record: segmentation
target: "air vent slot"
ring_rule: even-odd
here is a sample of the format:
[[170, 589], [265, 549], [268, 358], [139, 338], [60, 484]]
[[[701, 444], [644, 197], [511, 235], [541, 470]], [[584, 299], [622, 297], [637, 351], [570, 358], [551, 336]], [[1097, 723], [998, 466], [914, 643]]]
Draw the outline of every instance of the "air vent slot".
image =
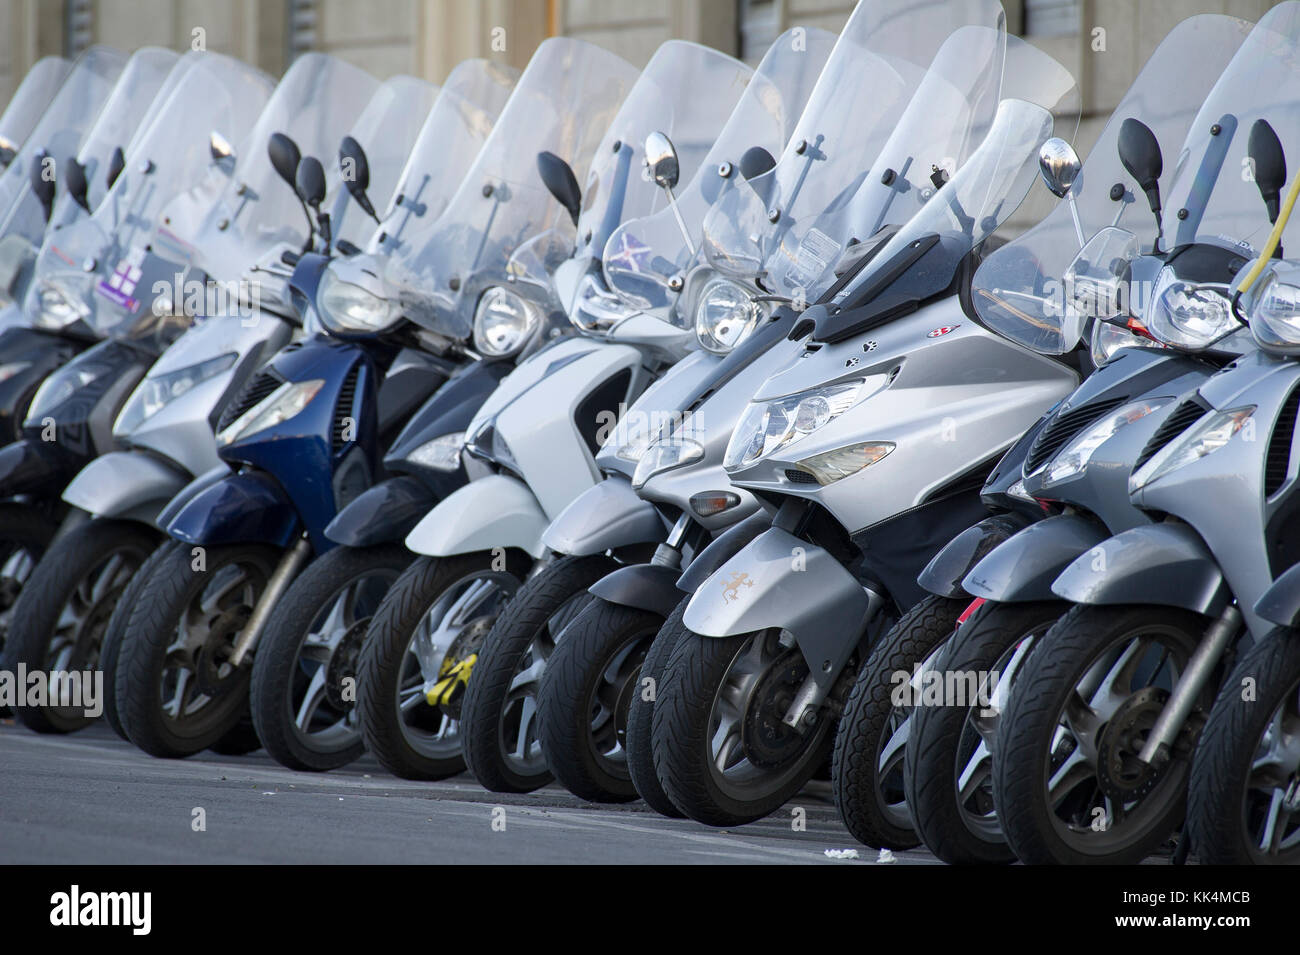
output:
[[807, 472], [795, 469], [785, 469], [784, 473], [786, 478], [792, 483], [803, 485], [815, 485], [819, 484], [816, 478], [811, 474]]
[[1109, 412], [1118, 407], [1128, 399], [1125, 395], [1111, 399], [1094, 402], [1057, 414], [1042, 430], [1031, 446], [1024, 465], [1024, 474], [1031, 474], [1053, 457], [1061, 448], [1083, 430]]
[[1180, 404], [1150, 438], [1139, 455], [1133, 467], [1134, 473], [1143, 466], [1159, 451], [1184, 432], [1209, 410], [1196, 398], [1191, 398]]
[[224, 430], [242, 415], [267, 397], [283, 383], [280, 377], [272, 371], [263, 371], [252, 376], [237, 396], [224, 410], [218, 424], [218, 430]]
[[1279, 413], [1269, 444], [1266, 461], [1264, 486], [1265, 496], [1270, 497], [1281, 489], [1287, 478], [1297, 419], [1297, 409], [1300, 404], [1300, 386], [1297, 386], [1286, 399]]
[[332, 447], [335, 452], [339, 451], [351, 440], [355, 440], [356, 432], [356, 422], [352, 421], [352, 427], [348, 429], [348, 423], [352, 418], [354, 403], [360, 371], [360, 366], [355, 366], [348, 374], [341, 388], [335, 409], [332, 430]]

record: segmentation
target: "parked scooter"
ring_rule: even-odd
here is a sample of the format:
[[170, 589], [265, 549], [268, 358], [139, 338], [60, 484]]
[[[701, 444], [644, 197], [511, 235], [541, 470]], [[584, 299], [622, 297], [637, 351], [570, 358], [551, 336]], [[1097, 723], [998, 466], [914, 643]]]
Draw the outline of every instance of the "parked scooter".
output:
[[[7, 169], [31, 134], [71, 70], [72, 63], [61, 56], [46, 56], [35, 62], [24, 76], [0, 115], [0, 170]], [[5, 203], [0, 197], [0, 207]]]
[[[1242, 37], [1239, 20], [1212, 16], [1179, 23], [1156, 51], [1116, 109], [1082, 170], [1065, 143], [1050, 143], [1039, 162], [1048, 189], [1069, 199], [1024, 236], [989, 255], [973, 282], [976, 314], [994, 313], [988, 326], [1001, 332], [1012, 309], [1071, 309], [1074, 330], [1051, 341], [1048, 352], [1071, 355], [1087, 319], [1093, 319], [1091, 355], [1077, 355], [1081, 368], [1104, 366], [1020, 439], [987, 480], [982, 496], [995, 513], [958, 535], [926, 567], [917, 581], [927, 593], [872, 650], [849, 699], [837, 734], [833, 775], [838, 810], [854, 836], [868, 845], [897, 849], [913, 848], [921, 838], [946, 862], [989, 860], [1002, 851], [988, 791], [989, 728], [996, 721], [975, 693], [965, 705], [916, 706], [934, 682], [935, 662], [961, 622], [959, 643], [988, 651], [1003, 615], [1040, 616], [1054, 564], [1059, 569], [1113, 529], [1146, 520], [1125, 501], [1129, 445], [1136, 441], [1133, 456], [1171, 409], [1169, 397], [1191, 389], [1215, 370], [1215, 364], [1155, 348], [1154, 342], [1096, 318], [1099, 286], [1089, 282], [1088, 263], [1110, 264], [1104, 253], [1110, 225], [1123, 219], [1148, 248], [1155, 238], [1155, 221], [1128, 209], [1135, 197], [1116, 145], [1125, 120], [1140, 113], [1166, 142], [1181, 142], [1191, 119], [1180, 104], [1159, 94], [1176, 81], [1189, 98], [1204, 96], [1228, 59]], [[1043, 573], [1046, 582], [1012, 592], [988, 581], [968, 592], [962, 580], [989, 553], [1011, 554], [1000, 546], [1009, 539], [1039, 543], [1023, 566]], [[1047, 321], [1015, 326], [1013, 337], [1046, 335]], [[1169, 387], [1152, 393], [1158, 403], [1139, 403], [1144, 393], [1167, 382]], [[1033, 291], [1078, 296], [1050, 300], [1032, 298]], [[1010, 671], [1000, 670], [1002, 692], [1009, 685]], [[904, 753], [913, 759], [904, 785]], [[1117, 289], [1100, 285], [1110, 303]], [[918, 742], [918, 713], [927, 730]], [[1078, 251], [1084, 236], [1101, 235]], [[1004, 612], [993, 609], [994, 601], [1008, 602]], [[1026, 292], [1010, 298], [1007, 289]], [[1030, 347], [1046, 343], [1031, 337]]]
[[[113, 441], [123, 450], [111, 451], [90, 462], [70, 483], [62, 496], [82, 522], [67, 529], [33, 573], [15, 610], [21, 620], [14, 632], [16, 651], [29, 668], [60, 669], [81, 668], [100, 654], [102, 638], [120, 596], [143, 560], [163, 541], [155, 523], [164, 506], [197, 477], [223, 465], [214, 445], [213, 424], [256, 369], [288, 342], [296, 322], [271, 310], [243, 313], [236, 308], [216, 308], [186, 332], [159, 359], [125, 405], [114, 426]], [[413, 142], [420, 103], [432, 98], [433, 88], [422, 81], [398, 76], [380, 85], [349, 133], [376, 144], [381, 172], [376, 193], [382, 203], [392, 193], [402, 158]], [[51, 707], [25, 709], [19, 714], [32, 729], [66, 732], [88, 724], [88, 718]], [[205, 69], [195, 81], [177, 87], [191, 110], [209, 94], [214, 72]], [[199, 110], [187, 116], [187, 131], [169, 123], [168, 134], [186, 133], [190, 142], [202, 144], [211, 114]], [[354, 178], [374, 181], [364, 155], [357, 154]], [[99, 663], [107, 679], [115, 680], [115, 660], [109, 655]], [[348, 221], [336, 211], [328, 219], [343, 232]], [[115, 691], [107, 695], [106, 708], [114, 712]], [[334, 191], [346, 201], [347, 193], [339, 184]]]
[[978, 488], [990, 465], [1046, 408], [1076, 386], [1076, 371], [1001, 339], [968, 320], [963, 309], [973, 252], [1021, 202], [1036, 173], [1038, 148], [1052, 134], [1052, 110], [1067, 114], [1077, 101], [1073, 81], [1059, 64], [1025, 46], [1008, 56], [1006, 88], [1036, 92], [1039, 102], [1004, 98], [978, 150], [831, 300], [805, 311], [799, 332], [805, 352], [759, 390], [733, 434], [725, 462], [733, 483], [757, 491], [777, 508], [772, 526], [720, 565], [695, 593], [682, 619], [692, 634], [673, 650], [653, 711], [653, 751], [658, 779], [673, 802], [690, 817], [716, 826], [751, 821], [777, 808], [804, 783], [828, 756], [835, 722], [865, 651], [919, 597], [914, 576], [939, 545], [979, 516]]
[[[379, 451], [425, 398], [461, 363], [467, 334], [457, 334], [465, 317], [453, 302], [444, 308], [444, 279], [429, 293], [425, 278], [431, 262], [470, 253], [474, 271], [453, 276], [453, 293], [464, 282], [500, 279], [508, 254], [537, 221], [526, 188], [501, 179], [484, 195], [482, 180], [500, 168], [484, 166], [485, 157], [519, 149], [531, 137], [567, 153], [584, 135], [557, 119], [585, 112], [599, 116], [603, 105], [622, 94], [620, 79], [631, 69], [619, 59], [579, 41], [551, 39], [539, 48], [456, 198], [421, 242], [384, 257], [360, 254], [332, 261], [315, 293], [316, 315], [328, 333], [282, 350], [245, 388], [218, 423], [219, 454], [233, 469], [193, 485], [169, 505], [159, 522], [175, 540], [159, 549], [143, 571], [171, 583], [145, 591], [126, 624], [117, 672], [118, 711], [133, 742], [155, 756], [185, 756], [214, 744], [236, 725], [247, 710], [250, 664], [269, 615], [308, 560], [332, 547], [323, 530], [343, 506], [365, 490], [379, 473]], [[324, 184], [304, 193], [315, 200]], [[512, 110], [519, 124], [506, 123]], [[194, 564], [195, 547], [204, 559]]]
[[[1295, 369], [1258, 351], [1233, 305], [1234, 292], [1248, 287], [1257, 271], [1248, 262], [1272, 256], [1286, 219], [1281, 217], [1265, 240], [1265, 224], [1278, 216], [1285, 167], [1283, 141], [1296, 152], [1296, 85], [1288, 65], [1300, 40], [1300, 3], [1276, 6], [1256, 26], [1200, 108], [1184, 146], [1167, 201], [1180, 211], [1142, 321], [1155, 340], [1186, 349], [1242, 355], [1180, 404], [1137, 456], [1128, 485], [1130, 497], [1155, 522], [1129, 528], [1092, 547], [1053, 579], [1052, 593], [1076, 605], [1040, 636], [1012, 685], [994, 745], [993, 794], [1002, 829], [1017, 857], [1028, 863], [1136, 863], [1171, 837], [1183, 819], [1192, 752], [1213, 696], [1235, 652], [1272, 629], [1252, 608], [1291, 555], [1274, 517], [1295, 511], [1284, 471], [1265, 467], [1269, 447], [1289, 446], [1294, 427]], [[1159, 144], [1145, 136], [1133, 166], [1141, 173], [1159, 168]], [[1241, 182], [1236, 170], [1249, 161], [1255, 182]], [[1185, 857], [1189, 844], [1182, 840], [1176, 858]]]

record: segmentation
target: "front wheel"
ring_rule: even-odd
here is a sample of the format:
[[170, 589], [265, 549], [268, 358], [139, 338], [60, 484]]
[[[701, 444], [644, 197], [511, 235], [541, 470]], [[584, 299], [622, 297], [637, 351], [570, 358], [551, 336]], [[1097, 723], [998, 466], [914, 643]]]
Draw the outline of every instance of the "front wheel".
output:
[[39, 511], [20, 504], [0, 504], [0, 667], [10, 669], [7, 638], [13, 623], [13, 610], [26, 582], [52, 542], [58, 529], [57, 524]]
[[362, 756], [364, 744], [356, 717], [357, 663], [369, 624], [390, 587], [414, 557], [402, 545], [388, 544], [364, 549], [337, 547], [322, 556], [302, 572], [274, 608], [259, 643], [250, 683], [250, 706], [258, 738], [271, 756], [287, 768], [310, 771], [325, 771], [343, 766]]
[[653, 716], [660, 689], [663, 685], [668, 662], [681, 639], [696, 639], [684, 626], [683, 617], [691, 597], [686, 595], [674, 609], [655, 636], [642, 663], [640, 681], [643, 690], [633, 695], [629, 705], [625, 737], [627, 770], [630, 779], [641, 798], [658, 813], [670, 818], [681, 818], [683, 814], [672, 801], [660, 783], [655, 770], [653, 752]]
[[[1041, 639], [1024, 664], [999, 723], [993, 772], [993, 794], [1001, 827], [1017, 857], [1027, 864], [1138, 864], [1171, 837], [1184, 817], [1190, 758], [1196, 741], [1197, 714], [1187, 721], [1167, 762], [1152, 768], [1137, 757], [1208, 625], [1208, 617], [1165, 606], [1077, 606], [1066, 613]], [[1208, 686], [1199, 704], [1207, 710], [1214, 688]]]
[[674, 804], [691, 819], [720, 828], [755, 821], [773, 812], [799, 791], [825, 761], [833, 738], [833, 720], [828, 707], [822, 705], [812, 726], [800, 731], [785, 724], [782, 720], [809, 672], [800, 650], [780, 641], [780, 631], [773, 629], [723, 638], [703, 637], [690, 633], [674, 648], [653, 714], [653, 750], [657, 777]]
[[642, 677], [644, 659], [664, 620], [658, 614], [593, 598], [567, 629], [543, 673], [537, 698], [541, 745], [556, 780], [576, 796], [594, 802], [620, 802], [635, 799], [638, 793], [630, 778], [627, 765], [627, 722], [632, 699], [644, 692]]
[[439, 780], [464, 770], [461, 725], [465, 685], [485, 636], [503, 607], [520, 587], [523, 570], [514, 560], [502, 565], [493, 554], [484, 552], [447, 558], [417, 557], [392, 585], [369, 624], [358, 663], [357, 714], [367, 748], [390, 773], [406, 779]]
[[1189, 796], [1188, 821], [1192, 849], [1203, 864], [1224, 865], [1257, 864], [1294, 864], [1300, 861], [1300, 639], [1295, 631], [1277, 630], [1242, 656], [1214, 703], [1193, 760]]
[[118, 661], [118, 705], [132, 742], [151, 755], [171, 758], [188, 756], [215, 745], [247, 715], [249, 666], [234, 667], [230, 661], [235, 641], [244, 628], [283, 552], [265, 545], [235, 545], [205, 548], [182, 545], [169, 548], [153, 568], [152, 586], [144, 591], [127, 624]]
[[[69, 677], [103, 669], [99, 665], [102, 641], [108, 622], [125, 587], [158, 543], [158, 534], [142, 524], [127, 521], [104, 519], [86, 522], [60, 537], [33, 571], [14, 606], [10, 658], [31, 672], [60, 673]], [[29, 728], [40, 733], [67, 733], [81, 729], [94, 721], [83, 704], [68, 699], [61, 702], [51, 699], [46, 706], [19, 707], [17, 717]], [[106, 702], [101, 695], [95, 702], [102, 705]]]

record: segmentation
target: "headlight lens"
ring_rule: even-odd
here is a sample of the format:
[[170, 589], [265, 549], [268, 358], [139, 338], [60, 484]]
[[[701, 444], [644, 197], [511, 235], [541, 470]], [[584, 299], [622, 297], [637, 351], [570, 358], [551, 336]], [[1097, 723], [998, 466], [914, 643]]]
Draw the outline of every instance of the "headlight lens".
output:
[[323, 386], [325, 382], [321, 378], [296, 382], [286, 382], [260, 402], [240, 416], [217, 436], [219, 445], [226, 446], [237, 440], [275, 426], [291, 419], [303, 411]]
[[633, 488], [640, 488], [653, 476], [675, 468], [681, 467], [702, 459], [705, 454], [703, 446], [693, 440], [681, 438], [668, 438], [660, 440], [649, 446], [638, 462], [631, 482]]
[[1224, 447], [1233, 436], [1243, 428], [1256, 410], [1256, 406], [1246, 406], [1238, 409], [1209, 414], [1177, 440], [1160, 451], [1138, 471], [1130, 477], [1129, 490], [1133, 492], [1184, 466], [1192, 463]]
[[1300, 287], [1280, 281], [1276, 274], [1269, 274], [1264, 280], [1265, 286], [1258, 294], [1257, 301], [1250, 315], [1252, 330], [1257, 340], [1264, 346], [1270, 345], [1289, 348], [1300, 346]]
[[408, 456], [408, 460], [415, 464], [440, 471], [450, 472], [458, 469], [461, 461], [461, 453], [465, 443], [465, 432], [456, 432], [436, 437], [420, 446]]
[[571, 322], [584, 331], [603, 333], [611, 330], [624, 320], [639, 312], [619, 296], [605, 288], [594, 275], [589, 273], [581, 279], [569, 317]]
[[753, 329], [760, 315], [760, 309], [743, 287], [728, 280], [714, 280], [702, 290], [696, 309], [695, 324], [697, 338], [702, 347], [711, 352], [722, 354], [728, 353]]
[[891, 442], [863, 442], [819, 454], [796, 462], [796, 468], [812, 475], [821, 486], [826, 486], [856, 473], [886, 457], [897, 446]]
[[1125, 426], [1143, 418], [1169, 404], [1173, 398], [1161, 398], [1132, 402], [1109, 414], [1073, 438], [1048, 464], [1043, 484], [1049, 486], [1081, 474], [1098, 448]]
[[400, 308], [396, 302], [381, 297], [359, 286], [341, 279], [330, 270], [326, 270], [321, 280], [321, 285], [318, 295], [320, 317], [324, 325], [331, 330], [342, 332], [379, 332], [394, 324], [400, 316]]
[[1199, 349], [1207, 347], [1238, 328], [1239, 324], [1232, 314], [1230, 304], [1224, 290], [1208, 286], [1200, 286], [1177, 279], [1171, 268], [1162, 269], [1154, 290], [1150, 310], [1143, 323], [1160, 342], [1187, 349]]
[[724, 468], [732, 470], [749, 465], [822, 427], [852, 407], [862, 391], [866, 379], [857, 379], [766, 402], [756, 402], [749, 404], [733, 432], [724, 459]]
[[42, 281], [37, 290], [38, 311], [33, 320], [37, 326], [52, 330], [65, 328], [89, 314], [89, 309], [79, 296], [65, 284], [51, 280]]
[[473, 338], [476, 351], [491, 357], [506, 357], [520, 352], [540, 323], [540, 314], [537, 307], [520, 296], [502, 287], [493, 287], [486, 290], [479, 300], [475, 316]]
[[1154, 348], [1164, 348], [1163, 344], [1141, 336], [1124, 327], [1106, 321], [1095, 321], [1090, 342], [1091, 359], [1096, 367], [1101, 367], [1109, 363], [1124, 349], [1137, 347]]
[[178, 398], [199, 384], [232, 367], [238, 359], [237, 353], [231, 352], [164, 374], [148, 377], [137, 387], [115, 423], [114, 432], [120, 434], [128, 434], [170, 402]]
[[47, 377], [35, 393], [28, 413], [27, 424], [37, 424], [52, 411], [69, 399], [79, 390], [111, 371], [109, 367], [91, 362], [79, 362], [62, 368]]

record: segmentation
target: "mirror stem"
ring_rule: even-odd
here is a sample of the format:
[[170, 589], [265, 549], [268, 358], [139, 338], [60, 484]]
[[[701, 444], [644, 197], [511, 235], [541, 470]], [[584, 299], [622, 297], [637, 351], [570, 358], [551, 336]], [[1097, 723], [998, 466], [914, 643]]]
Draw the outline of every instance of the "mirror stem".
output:
[[1086, 243], [1085, 235], [1077, 208], [1077, 203], [1073, 191], [1067, 193], [1066, 199], [1070, 209], [1072, 216], [1077, 239], [1081, 249]]
[[687, 247], [692, 257], [694, 257], [697, 251], [677, 205], [673, 189], [665, 185], [663, 188], [667, 195], [669, 204]]

